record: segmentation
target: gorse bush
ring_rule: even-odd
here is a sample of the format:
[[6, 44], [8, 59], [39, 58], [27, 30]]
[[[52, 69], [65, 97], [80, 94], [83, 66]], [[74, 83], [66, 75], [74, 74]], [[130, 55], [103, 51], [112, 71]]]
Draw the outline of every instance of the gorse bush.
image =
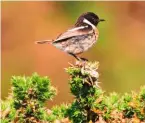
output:
[[68, 123], [68, 122], [77, 123], [129, 123], [127, 122], [134, 123], [145, 123], [145, 86], [141, 87], [139, 93], [131, 92], [130, 94], [126, 93], [122, 96], [116, 93], [111, 93], [107, 96], [105, 93], [99, 86], [99, 74], [97, 70], [99, 65], [98, 62], [81, 62], [77, 61], [75, 65], [71, 65], [65, 70], [70, 76], [69, 85], [70, 83], [70, 91], [75, 97], [74, 101], [70, 104], [63, 104], [59, 106], [55, 106], [50, 109], [45, 107], [45, 102], [52, 99], [56, 94], [56, 89], [51, 86], [50, 80], [46, 77], [41, 77], [35, 73], [30, 77], [13, 76], [11, 80], [12, 84], [12, 93], [6, 101], [2, 101], [2, 111], [1, 119], [2, 123], [8, 123], [12, 122], [17, 123], [50, 123], [57, 122]]
[[[36, 73], [29, 77], [13, 76], [11, 80], [13, 86], [12, 91], [13, 91], [10, 103], [9, 104], [7, 100], [6, 103], [2, 103], [3, 107], [3, 111], [2, 122], [12, 122], [10, 121], [16, 122], [29, 123], [41, 122], [46, 118], [44, 117], [45, 111], [44, 104], [46, 100], [51, 99], [52, 99], [55, 94], [56, 94], [56, 89], [51, 86], [50, 81], [47, 77], [42, 77], [38, 76]], [[9, 106], [10, 111], [5, 114], [4, 113], [5, 110], [9, 110], [8, 109]], [[5, 106], [3, 106], [7, 104], [8, 107]]]

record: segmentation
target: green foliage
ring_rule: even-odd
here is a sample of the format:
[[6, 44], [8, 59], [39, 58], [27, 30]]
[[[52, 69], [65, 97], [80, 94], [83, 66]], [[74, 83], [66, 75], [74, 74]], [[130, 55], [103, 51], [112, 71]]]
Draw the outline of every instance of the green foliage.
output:
[[[11, 106], [8, 107], [11, 108], [10, 113], [9, 111], [8, 116], [5, 117], [9, 119], [9, 121], [17, 120], [15, 121], [19, 122], [24, 122], [22, 123], [31, 122], [41, 122], [44, 118], [44, 104], [46, 100], [51, 99], [52, 99], [55, 94], [56, 94], [56, 90], [51, 86], [50, 81], [47, 77], [41, 77], [35, 73], [31, 76], [33, 77], [28, 77], [22, 76], [24, 77], [18, 76], [13, 76], [11, 80], [13, 87], [13, 93]], [[12, 113], [15, 111], [17, 113]], [[3, 107], [5, 107], [4, 105]]]
[[74, 66], [69, 67], [69, 68], [65, 70], [70, 74], [70, 88], [71, 92], [75, 97], [76, 98], [71, 105], [67, 110], [67, 114], [68, 114], [70, 120], [74, 123], [95, 122], [99, 121], [100, 122], [136, 122], [145, 121], [145, 87], [142, 87], [140, 93], [138, 94], [134, 92], [130, 94], [125, 93], [121, 98], [117, 93], [110, 93], [107, 97], [102, 90], [98, 85], [98, 79], [99, 75], [97, 71], [98, 67], [98, 63], [97, 62], [93, 63], [89, 62], [84, 62], [86, 63], [78, 63]]
[[68, 68], [67, 71], [71, 76], [70, 81], [70, 89], [72, 93], [76, 98], [70, 107], [69, 107], [67, 112], [70, 119], [75, 123], [80, 123], [89, 122], [91, 119], [94, 123], [98, 118], [98, 115], [93, 112], [92, 109], [96, 100], [102, 93], [102, 92], [98, 87], [98, 79], [99, 75], [97, 71], [98, 67], [98, 63], [89, 63], [85, 62], [85, 63], [78, 62], [76, 65]]
[[50, 80], [46, 77], [41, 77], [35, 73], [30, 77], [13, 76], [11, 80], [12, 82], [12, 94], [6, 101], [2, 101], [2, 111], [1, 122], [4, 123], [14, 122], [27, 123], [51, 123], [59, 121], [65, 123], [71, 122], [76, 123], [93, 123], [98, 122], [102, 123], [115, 122], [115, 123], [120, 122], [132, 122], [134, 123], [145, 122], [145, 86], [141, 87], [140, 91], [138, 93], [134, 92], [130, 93], [131, 94], [126, 93], [121, 96], [116, 93], [111, 93], [107, 96], [105, 93], [99, 86], [99, 80], [98, 66], [98, 62], [93, 63], [89, 62], [76, 62], [76, 64], [71, 66], [65, 70], [69, 73], [70, 77], [69, 83], [71, 92], [75, 97], [74, 101], [70, 104], [63, 104], [59, 106], [55, 106], [50, 110], [44, 107], [45, 101], [52, 99], [56, 93], [56, 91], [51, 85]]
[[13, 103], [12, 105], [13, 101], [13, 100], [9, 98], [7, 99], [9, 100], [3, 101], [1, 103], [1, 108], [2, 112], [1, 117], [1, 122], [4, 123], [8, 123], [13, 120], [15, 119], [16, 110], [13, 108]]
[[66, 117], [67, 117], [67, 111], [68, 105], [64, 104], [59, 105], [61, 106], [54, 106], [51, 110], [50, 112], [49, 110], [49, 115], [47, 114], [45, 115], [46, 119], [46, 121], [53, 122], [56, 120], [60, 120]]

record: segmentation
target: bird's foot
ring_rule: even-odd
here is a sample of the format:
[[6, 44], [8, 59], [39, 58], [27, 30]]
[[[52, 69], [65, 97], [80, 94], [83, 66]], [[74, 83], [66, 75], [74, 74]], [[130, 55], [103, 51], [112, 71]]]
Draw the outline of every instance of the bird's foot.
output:
[[76, 65], [81, 66], [85, 66], [88, 61], [88, 59], [84, 58], [78, 58], [80, 59], [76, 61]]

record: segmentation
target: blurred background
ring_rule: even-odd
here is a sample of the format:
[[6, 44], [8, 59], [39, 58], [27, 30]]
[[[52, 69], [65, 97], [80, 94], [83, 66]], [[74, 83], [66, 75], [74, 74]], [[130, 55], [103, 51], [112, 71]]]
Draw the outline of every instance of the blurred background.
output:
[[69, 67], [68, 62], [74, 63], [76, 60], [72, 57], [50, 45], [36, 45], [33, 43], [37, 40], [50, 39], [54, 39], [61, 33], [65, 31], [70, 27], [72, 27], [78, 17], [83, 13], [89, 11], [96, 13], [99, 17], [105, 19], [106, 21], [99, 24], [98, 28], [100, 32], [100, 36], [98, 41], [96, 45], [88, 51], [82, 54], [82, 57], [86, 57], [91, 61], [99, 61], [100, 65], [99, 69], [101, 86], [105, 91], [109, 92], [113, 92], [113, 91], [121, 93], [126, 92], [130, 92], [130, 90], [138, 90], [140, 86], [145, 84], [145, 2], [73, 2], [2, 2], [2, 13], [1, 17], [2, 27], [2, 93], [2, 99], [6, 99], [11, 87], [10, 82], [11, 76], [16, 75], [23, 75], [30, 76], [33, 72], [37, 72], [40, 76], [49, 76], [52, 82], [52, 85], [58, 89], [58, 95], [54, 98], [53, 102], [48, 102], [50, 107], [53, 103], [58, 104], [70, 102], [73, 98], [70, 93], [69, 89], [68, 80], [69, 77], [63, 68]]

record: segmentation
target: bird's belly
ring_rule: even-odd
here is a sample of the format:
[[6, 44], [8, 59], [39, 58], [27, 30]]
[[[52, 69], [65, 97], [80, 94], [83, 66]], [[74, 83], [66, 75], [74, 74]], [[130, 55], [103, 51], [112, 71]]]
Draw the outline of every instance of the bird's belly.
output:
[[96, 41], [97, 40], [95, 35], [91, 35], [89, 36], [87, 37], [89, 38], [86, 38], [83, 40], [79, 42], [79, 46], [82, 46], [79, 48], [82, 48], [84, 52], [85, 51], [86, 51], [93, 46]]
[[79, 54], [83, 52], [88, 50], [96, 41], [97, 40], [95, 35], [94, 34], [90, 34], [88, 35], [83, 35], [75, 37], [73, 37], [70, 39], [54, 44], [56, 47], [64, 51], [65, 52], [73, 54]]

